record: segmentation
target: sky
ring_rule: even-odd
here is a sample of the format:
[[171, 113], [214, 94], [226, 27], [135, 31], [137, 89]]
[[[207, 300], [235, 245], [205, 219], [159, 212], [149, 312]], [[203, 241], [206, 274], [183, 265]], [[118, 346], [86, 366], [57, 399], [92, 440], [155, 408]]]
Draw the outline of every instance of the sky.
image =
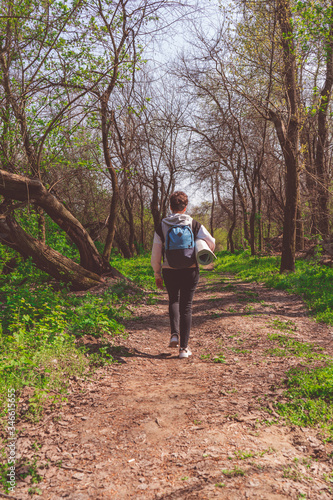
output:
[[[179, 11], [170, 12], [165, 16], [164, 21], [170, 23], [170, 27], [163, 31], [146, 45], [145, 56], [153, 70], [153, 75], [156, 83], [165, 81], [167, 74], [174, 62], [178, 60], [181, 53], [190, 51], [192, 47], [191, 39], [193, 39], [195, 29], [200, 29], [208, 36], [214, 36], [220, 15], [220, 11], [218, 7], [218, 0], [206, 1], [203, 8], [203, 2], [200, 2], [201, 7], [189, 8], [186, 15], [181, 20]], [[203, 201], [211, 200], [211, 195], [210, 190], [199, 186], [192, 181], [190, 177], [182, 179], [176, 187], [177, 190], [183, 190], [189, 195], [190, 205], [198, 205]]]

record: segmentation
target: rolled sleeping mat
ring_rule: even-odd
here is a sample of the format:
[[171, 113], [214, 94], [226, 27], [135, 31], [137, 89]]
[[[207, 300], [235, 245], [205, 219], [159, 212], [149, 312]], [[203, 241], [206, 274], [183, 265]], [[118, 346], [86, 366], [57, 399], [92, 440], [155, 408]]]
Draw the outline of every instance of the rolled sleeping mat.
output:
[[211, 251], [205, 240], [201, 239], [197, 239], [195, 242], [195, 253], [197, 261], [200, 265], [206, 266], [212, 263], [216, 258], [215, 254]]

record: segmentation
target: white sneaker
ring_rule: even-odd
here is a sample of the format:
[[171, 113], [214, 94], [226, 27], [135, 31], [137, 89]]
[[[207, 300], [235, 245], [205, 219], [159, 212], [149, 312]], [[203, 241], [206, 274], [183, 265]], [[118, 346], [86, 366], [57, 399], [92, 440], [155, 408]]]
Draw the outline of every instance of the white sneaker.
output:
[[192, 355], [192, 353], [189, 348], [182, 349], [182, 347], [179, 352], [179, 357], [180, 359], [185, 358], [187, 358]]
[[175, 348], [179, 347], [179, 338], [178, 334], [173, 334], [172, 336], [171, 334], [170, 342], [168, 347]]

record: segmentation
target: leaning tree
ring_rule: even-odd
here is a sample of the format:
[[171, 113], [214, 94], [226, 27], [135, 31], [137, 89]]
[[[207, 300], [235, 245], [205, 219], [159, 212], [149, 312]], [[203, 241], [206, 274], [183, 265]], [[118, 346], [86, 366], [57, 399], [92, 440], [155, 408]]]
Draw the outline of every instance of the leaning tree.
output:
[[[37, 266], [52, 276], [65, 282], [70, 282], [75, 289], [86, 289], [100, 282], [102, 274], [106, 272], [116, 275], [117, 271], [111, 268], [109, 263], [118, 193], [116, 173], [109, 156], [109, 136], [111, 132], [112, 116], [110, 98], [115, 86], [133, 83], [132, 75], [137, 67], [137, 44], [141, 33], [147, 34], [147, 23], [156, 23], [157, 10], [164, 2], [118, 0], [114, 2], [75, 0], [69, 3], [51, 3], [38, 0], [29, 0], [23, 3], [7, 1], [3, 3], [3, 15], [0, 20], [0, 202], [0, 242], [14, 249], [26, 258], [31, 257]], [[112, 179], [112, 197], [110, 211], [108, 236], [103, 257], [98, 251], [84, 226], [65, 205], [53, 185], [48, 183], [51, 169], [56, 167], [61, 169], [61, 152], [66, 145], [85, 124], [88, 119], [100, 123], [99, 132], [104, 153], [104, 161]], [[80, 262], [75, 262], [31, 235], [19, 222], [18, 211], [30, 205], [47, 214], [63, 230], [79, 250]]]

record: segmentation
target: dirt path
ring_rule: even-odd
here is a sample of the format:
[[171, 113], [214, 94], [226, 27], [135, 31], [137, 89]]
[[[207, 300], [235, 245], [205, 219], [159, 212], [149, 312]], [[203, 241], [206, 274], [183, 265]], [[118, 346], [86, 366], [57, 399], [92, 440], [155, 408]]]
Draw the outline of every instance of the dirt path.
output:
[[[277, 345], [266, 336], [287, 321], [295, 338], [322, 346], [328, 354], [332, 354], [332, 333], [329, 327], [317, 324], [307, 316], [301, 300], [282, 291], [269, 290], [259, 285], [242, 283], [230, 277], [215, 277], [215, 282], [201, 280], [195, 299], [192, 337], [190, 343], [193, 353], [192, 358], [179, 360], [175, 351], [167, 348], [169, 335], [166, 294], [162, 294], [158, 304], [137, 308], [138, 317], [125, 324], [129, 333], [120, 353], [122, 364], [105, 367], [99, 371], [97, 380], [90, 383], [82, 382], [81, 389], [76, 385], [60, 413], [47, 415], [44, 420], [26, 430], [18, 441], [17, 447], [22, 456], [36, 455], [39, 464], [48, 462], [48, 468], [36, 470], [44, 479], [37, 487], [43, 492], [39, 498], [48, 499], [68, 498], [77, 500], [114, 499], [287, 499], [333, 499], [333, 490], [323, 476], [332, 472], [332, 445], [322, 443], [316, 430], [289, 426], [266, 410], [277, 397], [282, 397], [285, 374], [290, 367], [302, 364], [302, 358], [267, 355], [266, 350]], [[31, 480], [30, 476], [19, 483], [15, 494], [18, 499], [32, 498], [27, 493]]]

